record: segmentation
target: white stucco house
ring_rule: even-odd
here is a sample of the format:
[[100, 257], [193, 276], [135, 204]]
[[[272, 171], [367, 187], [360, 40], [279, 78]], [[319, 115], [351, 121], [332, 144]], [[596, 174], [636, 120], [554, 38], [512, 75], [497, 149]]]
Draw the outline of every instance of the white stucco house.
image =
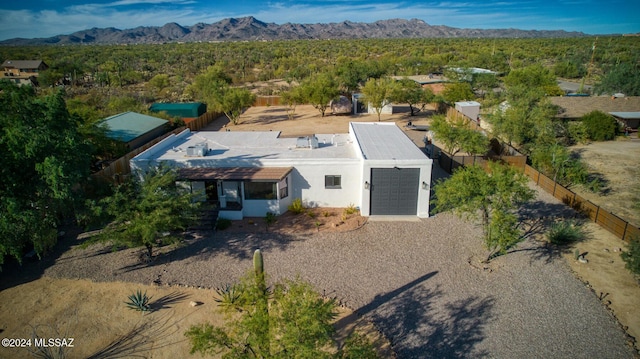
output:
[[192, 132], [188, 130], [170, 136], [130, 160], [132, 171], [141, 173], [160, 164], [177, 168], [181, 183], [198, 195], [200, 199], [220, 204], [220, 218], [239, 219], [246, 217], [263, 217], [268, 212], [283, 214], [294, 199], [299, 198], [308, 206], [337, 207], [358, 206], [363, 216], [380, 215], [405, 215], [428, 217], [432, 166], [432, 162], [394, 123], [375, 123], [351, 122], [347, 134], [323, 134], [294, 138], [280, 138], [278, 132]]

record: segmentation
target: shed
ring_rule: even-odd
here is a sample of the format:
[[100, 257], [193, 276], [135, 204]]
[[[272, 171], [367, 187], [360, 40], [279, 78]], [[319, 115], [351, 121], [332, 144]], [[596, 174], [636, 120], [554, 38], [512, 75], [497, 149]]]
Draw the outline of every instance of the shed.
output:
[[463, 101], [455, 103], [455, 109], [469, 118], [474, 121], [478, 120], [480, 109], [480, 103], [473, 101]]
[[107, 118], [102, 121], [108, 128], [107, 136], [112, 139], [126, 143], [129, 148], [132, 149], [139, 147], [151, 140], [163, 134], [166, 130], [168, 121], [163, 119], [133, 112], [125, 112]]

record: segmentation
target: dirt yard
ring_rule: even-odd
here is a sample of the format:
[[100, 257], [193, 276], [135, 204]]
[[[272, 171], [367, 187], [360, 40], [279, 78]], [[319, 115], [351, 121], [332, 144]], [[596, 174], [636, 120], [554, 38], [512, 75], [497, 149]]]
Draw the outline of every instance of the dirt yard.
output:
[[633, 139], [619, 139], [615, 141], [596, 142], [585, 145], [571, 146], [572, 153], [577, 154], [589, 166], [590, 170], [601, 175], [608, 185], [604, 195], [593, 193], [579, 187], [573, 188], [578, 194], [637, 226], [640, 226], [640, 208], [634, 208], [640, 201], [640, 140], [635, 132]]
[[[129, 283], [96, 283], [81, 279], [55, 279], [40, 277], [0, 291], [0, 332], [2, 337], [19, 338], [30, 338], [34, 328], [44, 337], [74, 337], [74, 347], [69, 352], [71, 357], [124, 357], [141, 356], [157, 358], [184, 358], [190, 346], [183, 333], [190, 325], [208, 320], [220, 322], [220, 315], [215, 313], [214, 292], [210, 290], [180, 287], [153, 286]], [[625, 243], [594, 224], [588, 224], [590, 238], [567, 250], [564, 257], [578, 278], [590, 286], [603, 303], [610, 308], [630, 335], [640, 339], [640, 284], [625, 270], [619, 254]], [[327, 115], [322, 119], [317, 110], [310, 106], [298, 106], [295, 119], [288, 122], [284, 107], [249, 108], [237, 125], [230, 125], [226, 119], [220, 118], [209, 125], [208, 130], [253, 131], [282, 131], [281, 136], [291, 137], [316, 133], [347, 133], [349, 121], [377, 121], [376, 115], [346, 116]], [[601, 203], [606, 207], [624, 214], [616, 202], [626, 202], [631, 193], [629, 184], [640, 177], [637, 169], [638, 143], [614, 142], [617, 152], [606, 151], [598, 144], [587, 145], [581, 150], [584, 158], [591, 164], [590, 159], [597, 160], [601, 167], [593, 164], [596, 170], [608, 176], [611, 192], [606, 199], [614, 204]], [[317, 231], [352, 230], [364, 223], [363, 217], [353, 216], [344, 221], [338, 214], [342, 209], [318, 209], [319, 213], [297, 217], [282, 216], [269, 230], [285, 230], [290, 226], [298, 226], [310, 233]], [[151, 295], [154, 312], [143, 315], [128, 309], [123, 303], [127, 296], [139, 289]], [[410, 120], [417, 124], [426, 124], [425, 114], [411, 118], [406, 111], [391, 115], [382, 115], [382, 121], [393, 121], [402, 127]], [[248, 219], [233, 224], [229, 230], [264, 229], [264, 219]], [[26, 350], [2, 348], [0, 356], [13, 358], [30, 357]], [[572, 254], [575, 247], [582, 252], [588, 252], [586, 264], [577, 262]], [[420, 145], [425, 132], [405, 130], [408, 136]], [[376, 332], [366, 323], [357, 324]], [[342, 315], [353, 317], [346, 309]], [[192, 307], [191, 302], [200, 303]], [[332, 214], [324, 216], [323, 211]]]

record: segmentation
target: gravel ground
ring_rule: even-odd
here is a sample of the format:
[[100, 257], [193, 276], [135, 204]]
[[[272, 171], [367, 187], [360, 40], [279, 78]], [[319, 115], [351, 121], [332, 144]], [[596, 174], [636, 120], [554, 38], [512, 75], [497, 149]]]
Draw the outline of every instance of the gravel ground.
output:
[[[109, 248], [100, 246], [66, 251], [44, 270], [46, 276], [70, 278], [87, 278], [97, 281], [125, 281], [171, 285], [177, 284], [215, 288], [234, 281], [250, 269], [253, 249], [262, 248], [265, 258], [265, 269], [271, 281], [299, 277], [310, 282], [324, 295], [335, 297], [343, 304], [372, 320], [389, 339], [399, 358], [448, 358], [471, 357], [515, 358], [633, 358], [626, 336], [613, 317], [590, 290], [573, 276], [563, 259], [530, 238], [508, 254], [484, 267], [477, 261], [486, 254], [480, 242], [481, 229], [450, 214], [440, 214], [431, 218], [415, 222], [385, 222], [371, 221], [359, 230], [345, 233], [320, 233], [305, 237], [295, 237], [271, 233], [251, 234], [216, 232], [193, 232], [184, 246], [162, 255], [149, 265], [139, 265], [139, 249], [111, 252]], [[537, 218], [567, 208], [543, 193], [524, 213], [530, 218]], [[528, 221], [530, 233], [540, 232], [541, 221]]]

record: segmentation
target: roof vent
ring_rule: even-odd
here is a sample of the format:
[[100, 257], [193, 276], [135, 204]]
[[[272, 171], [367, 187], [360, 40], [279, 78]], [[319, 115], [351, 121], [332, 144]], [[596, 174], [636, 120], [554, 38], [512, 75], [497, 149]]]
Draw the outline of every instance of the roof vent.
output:
[[297, 137], [296, 148], [308, 148], [312, 149], [317, 148], [319, 147], [318, 138], [314, 135], [311, 136]]
[[204, 157], [208, 151], [208, 146], [206, 142], [202, 142], [202, 143], [195, 144], [194, 146], [188, 146], [187, 148], [187, 152], [186, 156], [189, 157]]

